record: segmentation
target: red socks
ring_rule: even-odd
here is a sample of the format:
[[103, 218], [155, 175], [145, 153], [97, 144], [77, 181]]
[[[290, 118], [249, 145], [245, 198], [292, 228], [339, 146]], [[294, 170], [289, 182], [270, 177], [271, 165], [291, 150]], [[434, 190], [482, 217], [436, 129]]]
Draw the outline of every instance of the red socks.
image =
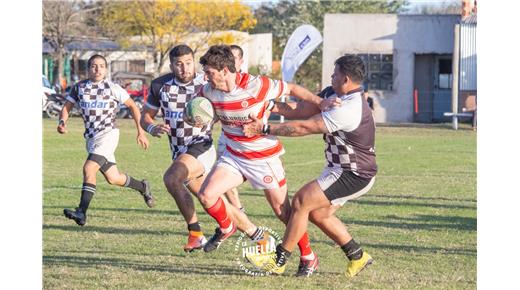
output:
[[301, 239], [298, 242], [298, 246], [301, 253], [301, 256], [306, 256], [311, 254], [312, 252], [312, 251], [308, 237], [307, 232], [305, 232]]
[[206, 209], [205, 209], [207, 213], [215, 219], [219, 225], [220, 229], [227, 229], [231, 225], [232, 221], [229, 219], [225, 205], [222, 199], [219, 197], [216, 203], [212, 206]]

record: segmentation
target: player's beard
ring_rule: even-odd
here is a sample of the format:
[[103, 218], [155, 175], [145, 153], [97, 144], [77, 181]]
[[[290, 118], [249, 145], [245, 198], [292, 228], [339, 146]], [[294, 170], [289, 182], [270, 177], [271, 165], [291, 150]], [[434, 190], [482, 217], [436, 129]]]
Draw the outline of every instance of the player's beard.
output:
[[191, 72], [183, 74], [175, 75], [176, 78], [183, 83], [188, 83], [192, 81], [194, 79], [195, 73], [191, 73]]

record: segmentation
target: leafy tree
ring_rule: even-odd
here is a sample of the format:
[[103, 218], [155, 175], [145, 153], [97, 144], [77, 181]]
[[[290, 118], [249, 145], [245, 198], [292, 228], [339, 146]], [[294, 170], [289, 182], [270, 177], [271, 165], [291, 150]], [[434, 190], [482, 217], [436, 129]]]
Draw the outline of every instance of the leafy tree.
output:
[[[310, 24], [314, 26], [323, 34], [323, 29], [324, 17], [326, 13], [396, 13], [402, 11], [406, 4], [405, 0], [387, 1], [366, 1], [316, 0], [312, 1], [298, 0], [283, 0], [277, 3], [270, 3], [264, 4], [255, 10], [255, 16], [258, 20], [257, 26], [249, 32], [254, 33], [262, 33], [273, 32], [273, 58], [280, 61], [284, 49], [288, 39], [294, 30], [299, 26], [305, 24]], [[317, 91], [321, 88], [322, 58], [322, 46], [320, 45], [299, 68], [294, 78], [294, 82], [301, 84], [311, 90]]]
[[[157, 0], [151, 1], [106, 2], [100, 17], [100, 22], [106, 34], [112, 36], [124, 47], [132, 45], [143, 45], [151, 48], [155, 54], [156, 75], [160, 72], [167, 60], [169, 51], [176, 45], [180, 43], [187, 43], [195, 50], [205, 45], [219, 43], [231, 43], [236, 41], [232, 33], [221, 33], [221, 31], [234, 30], [245, 31], [255, 26], [256, 21], [250, 8], [237, 1], [228, 0], [224, 1], [189, 1], [183, 0], [173, 1]], [[194, 33], [197, 33], [197, 37], [193, 37]]]
[[60, 84], [63, 77], [64, 58], [66, 51], [66, 45], [71, 42], [80, 39], [91, 36], [95, 36], [98, 32], [95, 23], [93, 19], [96, 12], [100, 7], [98, 3], [92, 2], [88, 3], [83, 1], [43, 1], [42, 9], [43, 23], [43, 36], [55, 50], [51, 55], [57, 63], [57, 75], [55, 78]]

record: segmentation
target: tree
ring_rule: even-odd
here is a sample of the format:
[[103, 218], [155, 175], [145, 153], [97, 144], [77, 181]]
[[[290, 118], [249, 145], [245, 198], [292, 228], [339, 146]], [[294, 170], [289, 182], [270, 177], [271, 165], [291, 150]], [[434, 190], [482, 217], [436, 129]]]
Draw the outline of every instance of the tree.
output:
[[66, 53], [66, 45], [75, 40], [90, 36], [96, 35], [98, 31], [95, 28], [95, 22], [92, 21], [93, 13], [100, 8], [97, 3], [88, 3], [81, 1], [43, 1], [42, 9], [43, 23], [43, 36], [50, 44], [54, 49], [52, 56], [58, 65], [57, 74], [55, 78], [60, 84], [63, 79], [64, 57]]
[[[305, 24], [310, 24], [314, 26], [323, 34], [323, 27], [324, 17], [326, 13], [396, 13], [401, 11], [407, 3], [403, 0], [391, 1], [364, 1], [318, 0], [311, 1], [299, 0], [283, 0], [275, 4], [271, 3], [264, 4], [255, 10], [255, 16], [259, 21], [255, 28], [250, 31], [253, 33], [258, 33], [273, 32], [273, 57], [276, 61], [281, 59], [285, 45], [292, 32], [299, 26]], [[322, 58], [322, 46], [320, 45], [309, 57], [298, 70], [294, 78], [294, 82], [301, 84], [311, 90], [318, 90], [321, 88]]]
[[461, 14], [462, 10], [462, 1], [445, 1], [438, 3], [429, 3], [418, 5], [410, 11], [410, 13], [425, 14], [431, 14], [429, 15], [438, 14]]
[[187, 43], [195, 50], [204, 45], [219, 43], [231, 43], [236, 40], [231, 33], [219, 33], [219, 31], [234, 30], [245, 31], [253, 27], [257, 23], [250, 8], [237, 1], [187, 1], [183, 0], [175, 1], [156, 0], [152, 1], [107, 2], [100, 17], [100, 22], [108, 35], [112, 35], [124, 48], [133, 45], [144, 45], [151, 48], [155, 56], [156, 74], [160, 72], [167, 60], [169, 51], [176, 45], [182, 42]]

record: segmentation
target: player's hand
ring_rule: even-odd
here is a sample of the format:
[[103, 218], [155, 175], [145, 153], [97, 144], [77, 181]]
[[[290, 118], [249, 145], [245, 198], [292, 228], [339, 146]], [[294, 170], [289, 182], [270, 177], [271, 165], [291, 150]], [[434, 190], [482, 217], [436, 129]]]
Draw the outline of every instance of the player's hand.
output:
[[138, 133], [137, 138], [137, 143], [146, 151], [149, 146], [149, 142], [145, 134], [143, 133]]
[[249, 123], [243, 124], [243, 129], [242, 127], [243, 132], [246, 137], [250, 137], [262, 134], [263, 122], [259, 119], [254, 116], [254, 114], [250, 114], [250, 116], [249, 116], [252, 121]]
[[57, 125], [57, 129], [58, 133], [63, 134], [67, 133], [66, 124], [64, 122], [60, 122], [58, 126]]
[[169, 134], [171, 129], [169, 125], [165, 124], [158, 124], [151, 130], [150, 134], [154, 137], [162, 138], [161, 137], [161, 135], [164, 134]]
[[320, 104], [320, 110], [323, 111], [328, 111], [335, 107], [339, 107], [341, 104], [341, 99], [336, 96], [332, 97], [330, 97], [322, 100]]

